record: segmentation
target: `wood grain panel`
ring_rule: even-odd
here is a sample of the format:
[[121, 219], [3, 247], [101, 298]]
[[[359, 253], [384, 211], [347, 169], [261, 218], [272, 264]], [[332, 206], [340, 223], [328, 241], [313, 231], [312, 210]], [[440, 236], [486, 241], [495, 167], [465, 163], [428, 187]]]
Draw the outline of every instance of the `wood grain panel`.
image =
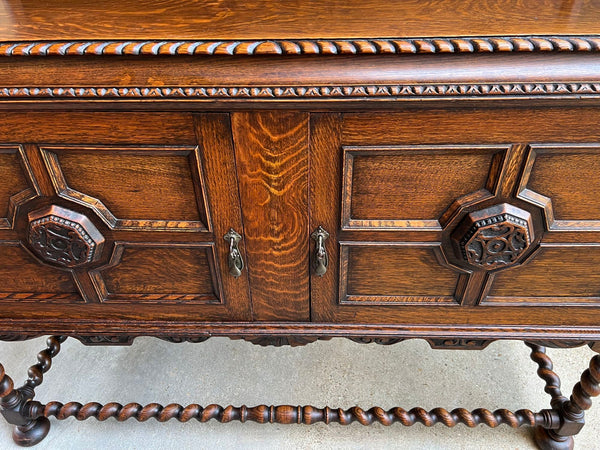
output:
[[[311, 114], [310, 121], [310, 184], [310, 231], [316, 230], [320, 225], [329, 232], [330, 237], [324, 244], [328, 254], [330, 263], [327, 272], [322, 276], [317, 276], [312, 269], [310, 273], [311, 313], [311, 320], [318, 322], [335, 322], [336, 311], [339, 295], [339, 258], [340, 208], [336, 206], [341, 204], [342, 165], [341, 150], [341, 115], [333, 113], [323, 114]], [[314, 243], [311, 243], [311, 259], [315, 257]], [[355, 239], [360, 240], [362, 233]]]
[[553, 244], [542, 246], [541, 250], [530, 262], [513, 270], [508, 270], [497, 274], [485, 304], [516, 304], [529, 305], [552, 304], [559, 305], [582, 304], [593, 304], [600, 305], [600, 247], [596, 244]]
[[55, 144], [118, 144], [197, 145], [191, 114], [183, 113], [154, 113], [108, 112], [101, 111], [92, 113], [88, 112], [30, 111], [23, 112], [11, 111], [2, 114], [0, 125], [0, 142], [38, 143]]
[[18, 147], [0, 147], [0, 227], [8, 226], [9, 207], [10, 197], [18, 193], [23, 191], [29, 187], [29, 183], [21, 165], [21, 160]]
[[69, 273], [43, 265], [35, 260], [25, 249], [15, 242], [1, 242], [0, 247], [0, 302], [12, 300], [22, 302], [81, 302], [80, 296]]
[[342, 243], [340, 261], [340, 303], [450, 303], [454, 303], [454, 292], [457, 284], [458, 274], [446, 268], [440, 266], [431, 246], [395, 245], [354, 243], [350, 244]]
[[0, 11], [0, 36], [2, 40], [31, 39], [96, 39], [109, 38], [136, 39], [176, 39], [285, 38], [364, 37], [493, 35], [512, 34], [524, 35], [573, 33], [578, 34], [600, 34], [600, 6], [593, 0], [579, 0], [575, 5], [561, 0], [531, 0], [527, 2], [511, 2], [505, 5], [493, 0], [453, 0], [439, 1], [371, 0], [355, 3], [339, 0], [305, 0], [301, 2], [272, 2], [267, 0], [203, 2], [191, 2], [184, 0], [133, 0], [126, 3], [110, 0], [88, 3], [83, 8], [77, 0], [65, 0], [48, 4], [33, 0], [5, 0]]
[[597, 178], [600, 171], [600, 146], [594, 144], [581, 146], [559, 145], [545, 147], [537, 146], [532, 146], [533, 165], [526, 186], [530, 189], [551, 199], [554, 218], [563, 221], [595, 221], [600, 228], [600, 183]]
[[[54, 87], [75, 88], [75, 92], [53, 91], [56, 97], [86, 96], [91, 98], [114, 97], [113, 87], [122, 87], [121, 97], [132, 99], [140, 95], [134, 88], [144, 87], [146, 97], [158, 100], [171, 93], [176, 100], [188, 94], [186, 87], [206, 87], [205, 95], [210, 97], [212, 88], [222, 87], [221, 92], [230, 92], [226, 97], [248, 100], [252, 91], [242, 91], [243, 87], [282, 87], [280, 95], [268, 90], [258, 97], [279, 96], [291, 86], [310, 88], [307, 97], [342, 97], [343, 89], [355, 93], [348, 97], [380, 96], [384, 92], [401, 98], [437, 96], [444, 93], [433, 86], [446, 86], [446, 95], [457, 97], [466, 95], [471, 85], [472, 94], [486, 95], [484, 85], [488, 86], [487, 95], [493, 97], [516, 93], [510, 87], [531, 83], [539, 85], [542, 92], [534, 91], [531, 95], [552, 94], [546, 84], [555, 81], [565, 85], [566, 92], [568, 83], [587, 83], [599, 80], [596, 59], [585, 54], [565, 52], [547, 52], [534, 58], [508, 52], [503, 54], [440, 54], [433, 58], [429, 55], [413, 54], [398, 58], [394, 55], [360, 58], [349, 56], [328, 57], [325, 64], [322, 55], [263, 55], [259, 58], [217, 55], [210, 57], [179, 55], [175, 58], [122, 57], [96, 58], [90, 55], [59, 58], [22, 58], [17, 61], [10, 58], [0, 58], [0, 87]], [[240, 95], [225, 88], [229, 86], [239, 87]], [[544, 78], [532, 76], [543, 68]], [[316, 88], [319, 86], [330, 86], [329, 92]], [[78, 86], [92, 86], [96, 89], [82, 90]], [[357, 49], [366, 49], [368, 44], [358, 45]], [[331, 49], [335, 45], [323, 45], [323, 49]], [[184, 87], [180, 93], [173, 88]], [[354, 91], [350, 86], [357, 86], [360, 90]], [[171, 88], [171, 92], [162, 90], [163, 87]], [[31, 91], [25, 97], [35, 95]], [[295, 95], [302, 95], [299, 89]], [[201, 91], [194, 91], [201, 97]]]
[[474, 144], [520, 143], [543, 142], [600, 142], [600, 129], [597, 125], [600, 120], [600, 109], [587, 107], [573, 108], [546, 107], [548, 108], [457, 109], [412, 110], [388, 113], [360, 113], [344, 115], [344, 130], [343, 141], [345, 145], [386, 144], [446, 144], [451, 143]]
[[154, 302], [167, 303], [171, 302], [178, 303], [194, 302], [221, 303], [220, 286], [214, 268], [214, 255], [212, 245], [198, 246], [171, 245], [169, 246], [146, 246], [126, 247], [120, 263], [102, 273], [109, 297], [104, 301], [130, 301], [134, 303]]
[[[252, 306], [250, 294], [248, 270], [243, 270], [241, 276], [235, 278], [229, 272], [228, 262], [229, 244], [223, 237], [232, 228], [244, 237], [238, 244], [243, 259], [248, 263], [248, 254], [246, 248], [246, 241], [239, 194], [236, 177], [235, 158], [232, 136], [230, 118], [228, 114], [198, 114], [193, 116], [195, 129], [200, 151], [200, 163], [204, 169], [209, 207], [211, 212], [216, 258], [216, 271], [220, 274], [224, 305], [198, 305], [199, 312], [193, 313], [207, 321], [210, 316], [228, 320], [252, 320]], [[179, 311], [172, 311], [176, 316]]]
[[46, 148], [45, 150], [57, 155], [58, 165], [69, 188], [100, 200], [116, 218], [136, 221], [195, 222], [201, 221], [200, 227], [207, 230], [207, 224], [204, 191], [204, 181], [198, 172], [200, 168], [195, 165], [194, 148], [140, 148], [136, 149], [118, 148]]
[[344, 147], [344, 175], [342, 213], [342, 229], [365, 228], [407, 228], [411, 229], [440, 228], [438, 219], [454, 200], [471, 192], [485, 188], [492, 160], [495, 154], [501, 152], [504, 147], [491, 147], [473, 148], [441, 146], [436, 147]]
[[309, 320], [308, 254], [309, 240], [307, 211], [308, 207], [308, 114], [291, 112], [279, 113], [261, 112], [257, 113], [233, 113], [232, 118], [232, 127], [248, 257], [248, 268], [251, 282], [253, 311], [256, 320]]

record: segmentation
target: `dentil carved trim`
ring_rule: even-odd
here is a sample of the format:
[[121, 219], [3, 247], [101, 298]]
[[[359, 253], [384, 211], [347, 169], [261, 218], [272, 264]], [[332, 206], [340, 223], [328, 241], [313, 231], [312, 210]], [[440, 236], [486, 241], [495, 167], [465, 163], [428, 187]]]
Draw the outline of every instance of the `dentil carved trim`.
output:
[[131, 98], [176, 99], [181, 98], [201, 100], [206, 99], [250, 99], [263, 100], [283, 98], [292, 99], [318, 98], [329, 99], [348, 99], [380, 97], [385, 98], [469, 98], [496, 97], [541, 97], [550, 96], [554, 98], [581, 96], [596, 98], [600, 96], [600, 83], [495, 83], [493, 84], [404, 84], [382, 85], [326, 86], [262, 86], [250, 87], [246, 86], [230, 87], [221, 86], [191, 87], [146, 86], [128, 87], [103, 86], [95, 87], [72, 87], [68, 86], [58, 87], [35, 86], [25, 87], [0, 87], [0, 99], [5, 98], [79, 98], [90, 99], [99, 98], [108, 99]]
[[159, 86], [118, 87], [114, 86], [80, 87], [65, 86], [61, 87], [34, 86], [24, 87], [0, 87], [0, 99], [38, 99], [49, 98], [118, 99], [122, 98], [135, 99], [194, 99], [198, 100], [211, 99], [250, 99], [263, 100], [284, 98], [289, 99], [346, 99], [369, 98], [411, 99], [462, 98], [471, 99], [493, 97], [503, 98], [522, 97], [544, 97], [561, 98], [574, 96], [596, 98], [600, 96], [600, 83], [553, 83], [533, 82], [528, 83], [460, 84], [344, 85], [314, 86], [236, 86], [177, 87]]
[[333, 55], [376, 54], [492, 53], [505, 52], [595, 52], [600, 50], [600, 36], [510, 36], [486, 37], [422, 38], [340, 39], [273, 40], [175, 41], [84, 41], [8, 42], [0, 43], [0, 56], [78, 56], [85, 55], [104, 56], [199, 55], [203, 56], [218, 55]]

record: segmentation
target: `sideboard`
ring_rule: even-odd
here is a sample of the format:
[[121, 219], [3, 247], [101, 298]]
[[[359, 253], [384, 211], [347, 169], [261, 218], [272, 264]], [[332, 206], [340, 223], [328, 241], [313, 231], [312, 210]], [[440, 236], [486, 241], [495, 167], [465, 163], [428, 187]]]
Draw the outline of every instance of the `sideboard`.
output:
[[[6, 421], [15, 425], [14, 440], [21, 445], [35, 445], [49, 432], [49, 417], [167, 419], [303, 423], [358, 422], [533, 426], [540, 448], [570, 449], [593, 397], [600, 394], [600, 356], [596, 355], [567, 399], [544, 348], [588, 345], [600, 352], [600, 32], [600, 5], [594, 1], [379, 1], [274, 2], [102, 1], [91, 5], [72, 0], [53, 5], [10, 0], [0, 7], [0, 340], [16, 340], [52, 334], [23, 386], [18, 389], [0, 364], [0, 407]], [[130, 344], [136, 336], [154, 336], [176, 342], [200, 342], [216, 335], [245, 339], [260, 345], [302, 345], [336, 336], [388, 345], [409, 338], [425, 338], [436, 349], [480, 349], [496, 339], [525, 340], [551, 398], [551, 407], [540, 412], [499, 410], [341, 409], [306, 406], [238, 407], [38, 402], [33, 397], [62, 342], [70, 335], [89, 345]]]

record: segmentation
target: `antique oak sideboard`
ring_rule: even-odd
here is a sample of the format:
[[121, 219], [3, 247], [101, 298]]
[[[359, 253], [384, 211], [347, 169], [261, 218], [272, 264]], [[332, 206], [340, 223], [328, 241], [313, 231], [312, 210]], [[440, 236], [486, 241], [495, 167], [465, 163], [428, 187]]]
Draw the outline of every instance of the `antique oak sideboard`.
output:
[[[592, 0], [493, 1], [489, 0], [237, 1], [129, 0], [38, 2], [33, 0], [0, 1], [0, 340], [17, 340], [52, 334], [22, 388], [0, 367], [0, 408], [20, 445], [34, 445], [49, 432], [49, 417], [230, 420], [285, 423], [358, 422], [533, 426], [541, 448], [570, 449], [593, 397], [600, 394], [600, 356], [596, 354], [569, 399], [563, 395], [544, 346], [600, 346], [600, 3]], [[88, 344], [130, 344], [136, 336], [154, 336], [176, 342], [200, 342], [214, 335], [241, 338], [263, 345], [299, 345], [337, 336], [389, 345], [410, 338], [425, 338], [433, 348], [478, 349], [499, 338], [525, 340], [551, 397], [551, 408], [540, 411], [412, 409], [340, 409], [305, 406], [243, 407], [118, 404], [39, 403], [34, 392], [68, 335]]]

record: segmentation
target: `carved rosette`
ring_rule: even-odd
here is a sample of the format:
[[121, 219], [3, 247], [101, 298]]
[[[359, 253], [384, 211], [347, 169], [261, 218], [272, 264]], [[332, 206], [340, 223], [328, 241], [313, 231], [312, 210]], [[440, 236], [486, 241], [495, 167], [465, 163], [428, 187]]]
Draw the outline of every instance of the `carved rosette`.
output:
[[454, 232], [452, 238], [464, 262], [472, 268], [483, 270], [494, 270], [509, 267], [518, 263], [534, 241], [534, 234], [531, 213], [508, 204], [500, 204], [468, 214]]
[[37, 210], [29, 214], [28, 243], [33, 252], [44, 262], [68, 268], [75, 268], [95, 261], [99, 259], [105, 240], [103, 236], [88, 218], [82, 214], [57, 206], [53, 205], [47, 208]]

